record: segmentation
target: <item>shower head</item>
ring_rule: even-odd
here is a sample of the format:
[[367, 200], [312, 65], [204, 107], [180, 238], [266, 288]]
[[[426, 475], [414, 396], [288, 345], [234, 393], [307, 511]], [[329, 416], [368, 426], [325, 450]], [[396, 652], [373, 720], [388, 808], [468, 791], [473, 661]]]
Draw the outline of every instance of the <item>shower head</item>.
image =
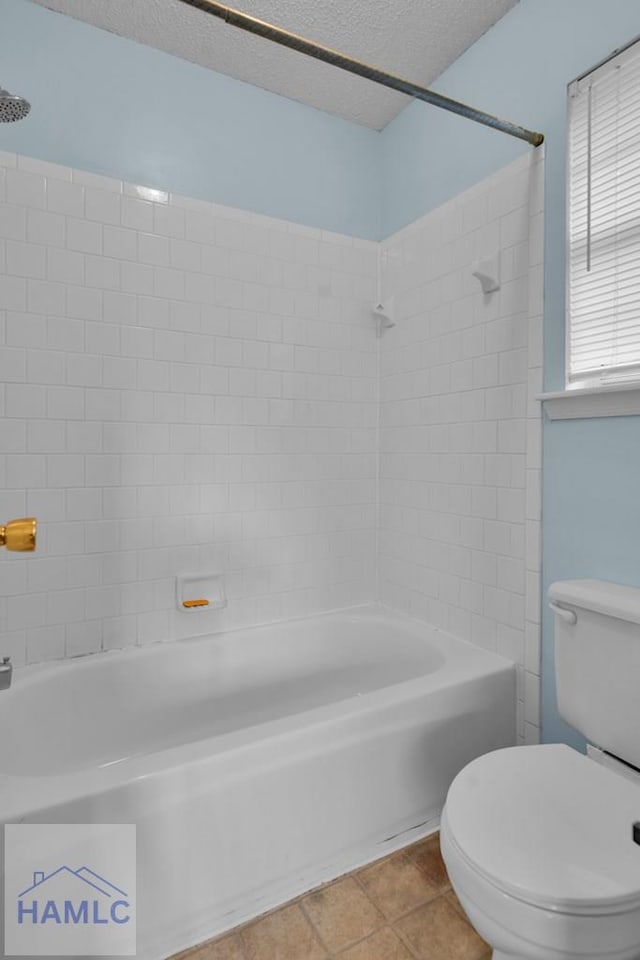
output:
[[5, 90], [0, 87], [0, 123], [5, 122], [12, 122], [20, 120], [27, 116], [31, 108], [30, 103], [22, 97], [14, 95]]

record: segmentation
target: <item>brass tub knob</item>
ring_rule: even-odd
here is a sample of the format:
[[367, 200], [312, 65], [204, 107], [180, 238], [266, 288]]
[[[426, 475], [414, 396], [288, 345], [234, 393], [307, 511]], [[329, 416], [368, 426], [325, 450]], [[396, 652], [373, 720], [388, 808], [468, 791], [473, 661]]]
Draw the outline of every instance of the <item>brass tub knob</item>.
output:
[[9, 521], [6, 525], [0, 526], [0, 547], [5, 546], [7, 550], [23, 552], [29, 551], [34, 551], [36, 546], [37, 522], [35, 517], [14, 519]]

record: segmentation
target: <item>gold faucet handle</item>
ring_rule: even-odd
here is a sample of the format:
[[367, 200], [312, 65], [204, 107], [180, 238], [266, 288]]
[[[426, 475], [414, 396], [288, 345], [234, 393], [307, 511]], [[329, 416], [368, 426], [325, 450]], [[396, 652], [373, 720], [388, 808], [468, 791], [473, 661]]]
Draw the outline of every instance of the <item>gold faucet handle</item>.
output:
[[5, 525], [0, 527], [0, 547], [5, 546], [7, 550], [24, 552], [29, 551], [34, 551], [36, 546], [37, 525], [37, 521], [35, 517], [14, 519], [10, 521]]

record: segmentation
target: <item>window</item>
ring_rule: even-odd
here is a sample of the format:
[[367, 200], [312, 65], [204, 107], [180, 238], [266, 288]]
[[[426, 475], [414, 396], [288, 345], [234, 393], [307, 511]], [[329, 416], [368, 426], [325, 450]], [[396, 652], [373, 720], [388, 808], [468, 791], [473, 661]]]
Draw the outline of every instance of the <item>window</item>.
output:
[[640, 41], [635, 43], [569, 86], [568, 322], [567, 327], [567, 387], [572, 388], [640, 381]]

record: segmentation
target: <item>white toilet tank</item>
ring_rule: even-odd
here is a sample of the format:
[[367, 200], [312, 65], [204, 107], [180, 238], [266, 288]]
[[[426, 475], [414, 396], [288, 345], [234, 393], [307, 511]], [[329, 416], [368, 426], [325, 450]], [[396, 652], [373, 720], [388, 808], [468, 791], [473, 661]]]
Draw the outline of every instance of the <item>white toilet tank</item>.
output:
[[561, 716], [590, 742], [640, 769], [640, 589], [597, 580], [556, 581], [549, 588], [548, 599], [555, 616], [555, 663], [558, 706]]

